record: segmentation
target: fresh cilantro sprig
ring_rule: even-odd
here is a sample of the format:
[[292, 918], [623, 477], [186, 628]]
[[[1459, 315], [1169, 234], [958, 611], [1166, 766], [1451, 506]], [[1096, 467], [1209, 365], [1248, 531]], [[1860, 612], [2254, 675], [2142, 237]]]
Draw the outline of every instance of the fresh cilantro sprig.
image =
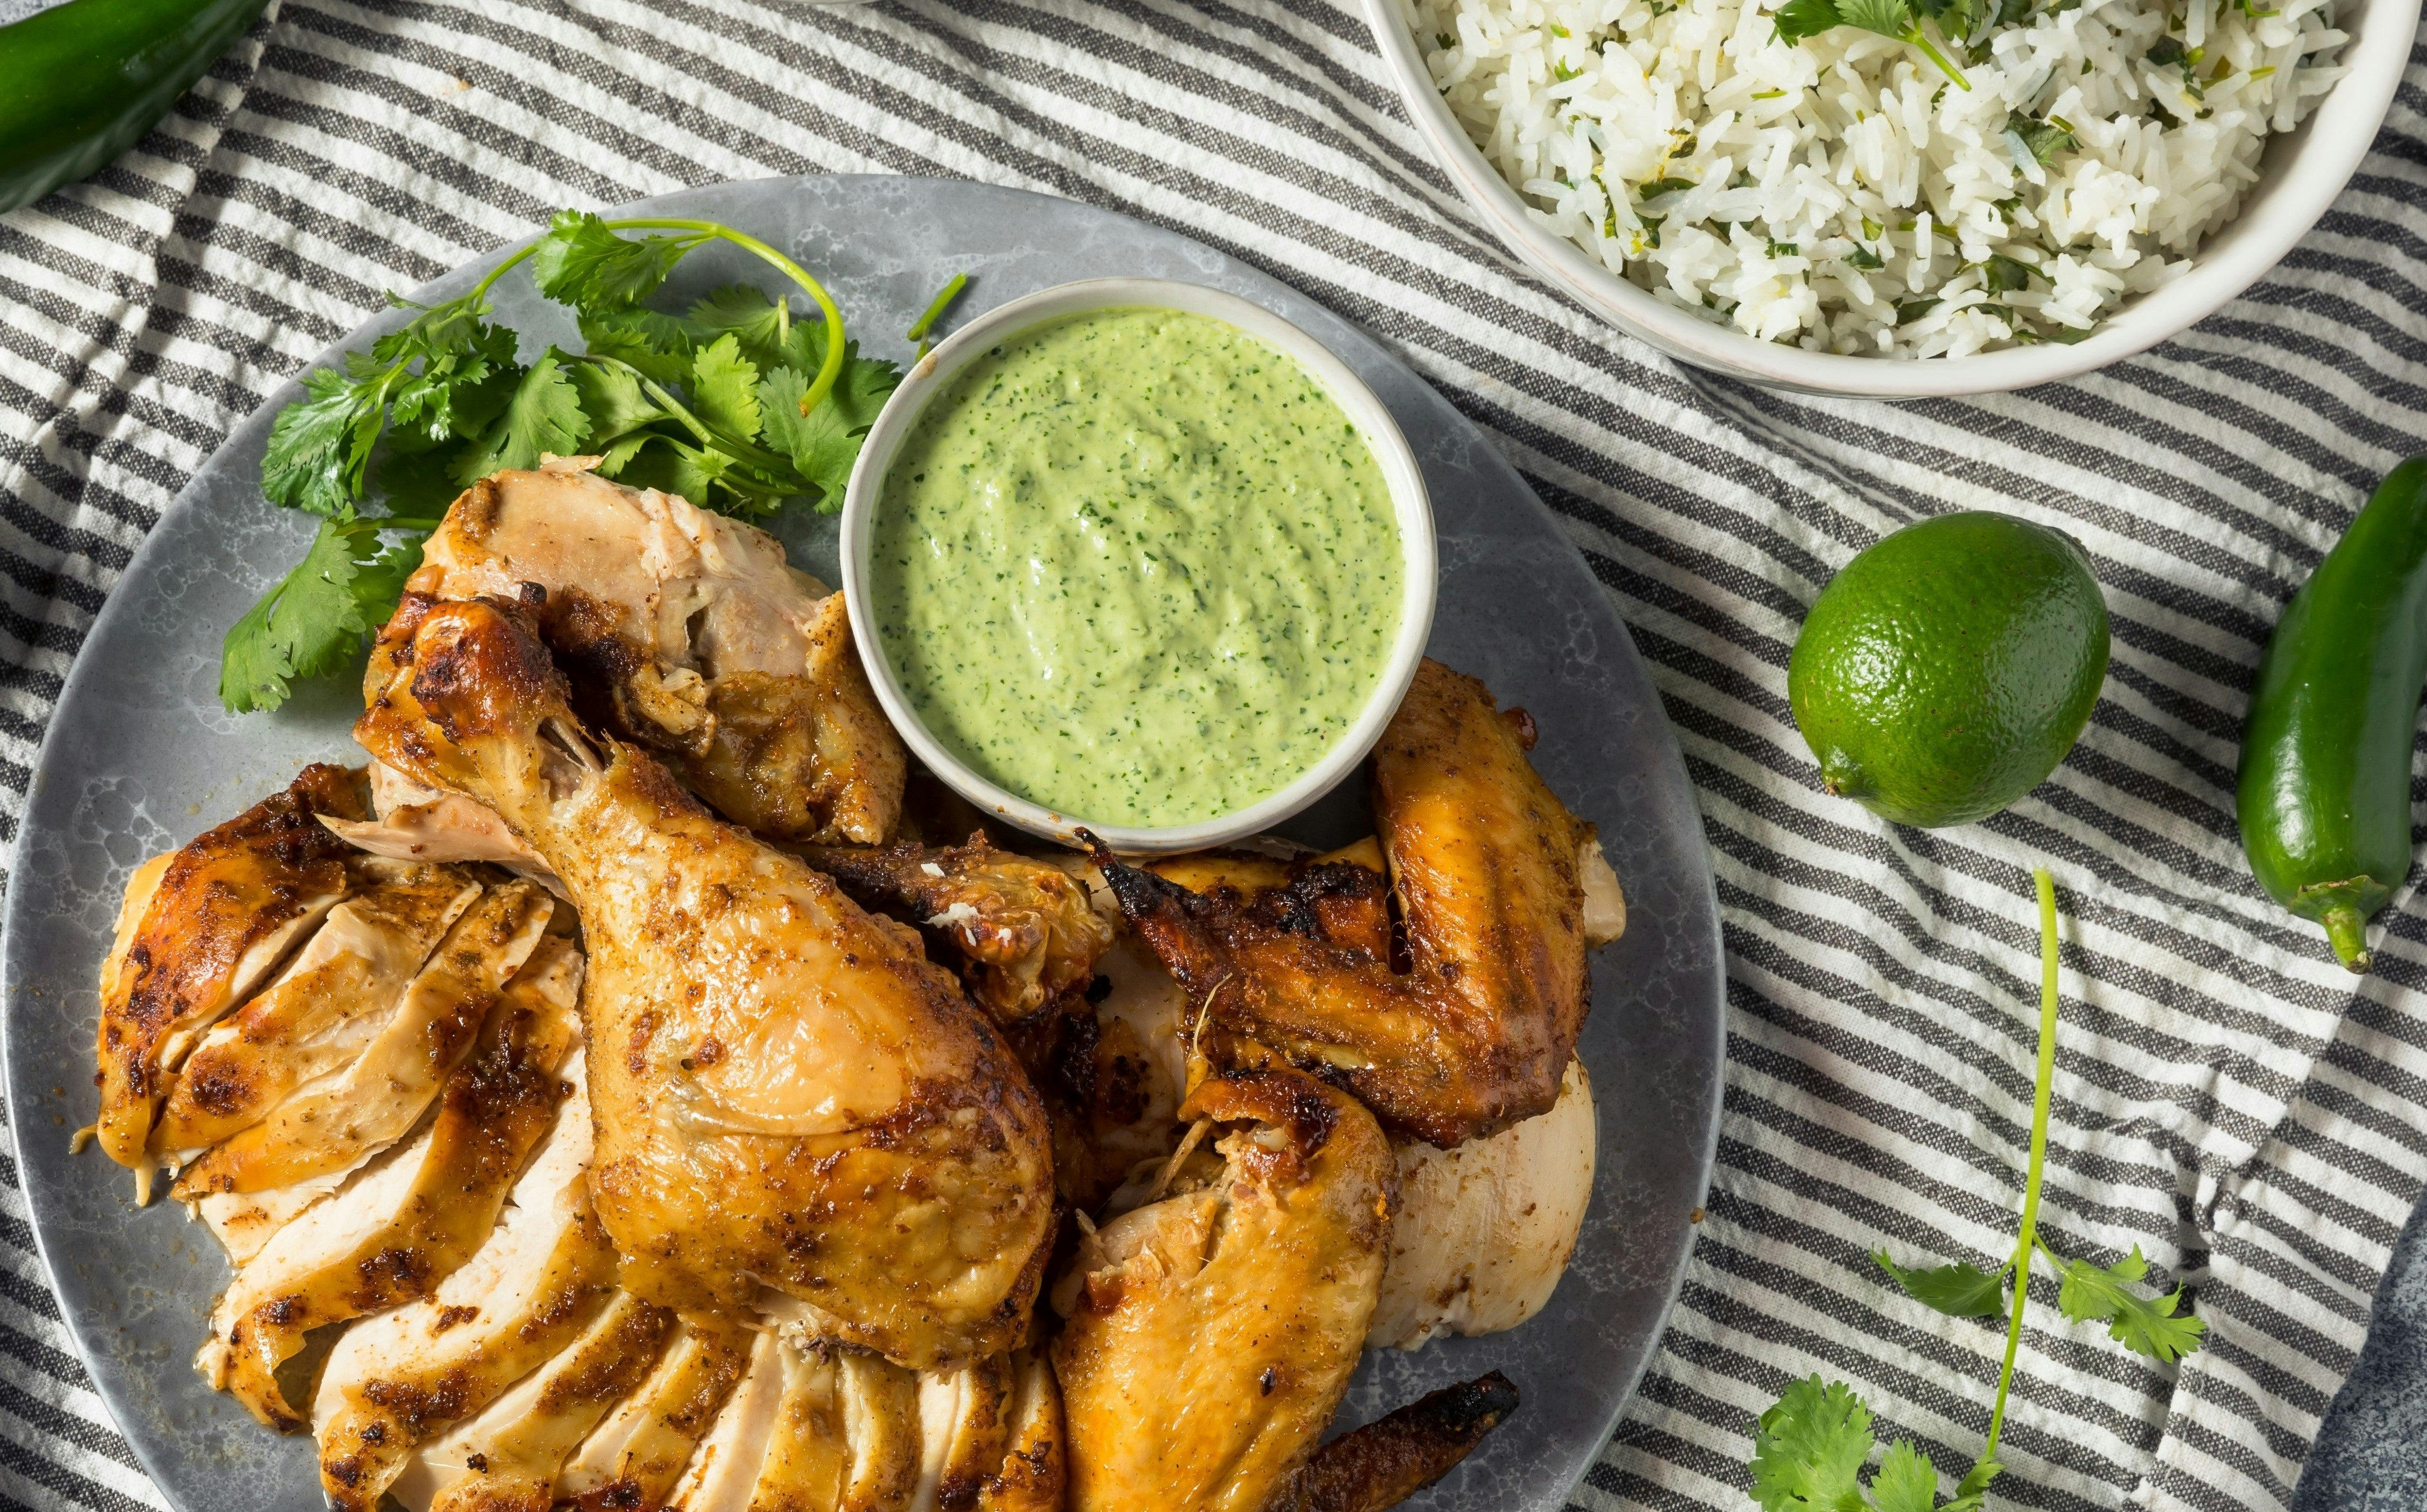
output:
[[1847, 24], [1914, 45], [1958, 87], [1969, 90], [1971, 87], [1961, 69], [1941, 51], [1920, 24], [1926, 20], [1937, 22], [1959, 42], [1969, 32], [1971, 0], [1788, 0], [1773, 14], [1775, 36], [1789, 43]]
[[2059, 948], [2054, 884], [2047, 870], [2033, 872], [2041, 923], [2042, 995], [2030, 1146], [2016, 1245], [2008, 1263], [1992, 1273], [1969, 1262], [1908, 1269], [1881, 1250], [1872, 1258], [1911, 1297], [1954, 1317], [2009, 1314], [2006, 1346], [1983, 1452], [1946, 1502], [1937, 1502], [1939, 1469], [1908, 1439], [1890, 1446], [1866, 1486], [1860, 1476], [1877, 1447], [1869, 1409], [1850, 1386], [1814, 1375], [1796, 1382], [1758, 1420], [1751, 1470], [1753, 1500], [1767, 1512], [1979, 1512], [2001, 1467], [1995, 1456], [2021, 1338], [2032, 1256], [2044, 1253], [2061, 1273], [2060, 1309], [2073, 1322], [2107, 1322], [2111, 1337], [2130, 1350], [2167, 1364], [2198, 1348], [2206, 1325], [2179, 1311], [2184, 1292], [2151, 1299], [2130, 1289], [2145, 1277], [2148, 1264], [2136, 1246], [2128, 1258], [2108, 1268], [2060, 1256], [2037, 1230], [2052, 1097], [2059, 997]]
[[[464, 297], [417, 311], [404, 326], [304, 380], [305, 395], [274, 418], [261, 470], [266, 497], [323, 520], [303, 560], [230, 628], [222, 651], [220, 698], [233, 712], [278, 707], [297, 679], [343, 670], [393, 607], [425, 537], [457, 491], [498, 469], [535, 467], [547, 455], [596, 455], [602, 475], [679, 494], [701, 507], [743, 516], [767, 515], [803, 499], [825, 513], [838, 510], [864, 435], [900, 379], [894, 365], [860, 356], [830, 295], [804, 268], [761, 240], [712, 221], [668, 218], [616, 219], [567, 210], [533, 244], [503, 261]], [[716, 289], [677, 315], [646, 305], [688, 253], [713, 242], [729, 243], [772, 267], [809, 298], [810, 315], [797, 318], [791, 301], [742, 284]], [[525, 365], [514, 332], [491, 322], [490, 290], [524, 262], [541, 294], [572, 309], [587, 350], [548, 348]], [[930, 312], [929, 324], [967, 281], [957, 278]]]

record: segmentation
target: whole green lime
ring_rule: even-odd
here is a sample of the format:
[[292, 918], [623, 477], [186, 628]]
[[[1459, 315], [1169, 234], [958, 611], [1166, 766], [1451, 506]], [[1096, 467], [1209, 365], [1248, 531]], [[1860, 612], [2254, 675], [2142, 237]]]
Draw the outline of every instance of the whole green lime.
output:
[[1935, 828], [1977, 821], [2009, 805], [2044, 779], [2076, 742], [2097, 699], [2109, 654], [2109, 618], [2085, 552], [2069, 535], [2010, 515], [1971, 511], [1934, 517], [1899, 529], [1855, 557], [1826, 587], [1807, 616], [1790, 658], [1790, 707], [1829, 789], [1900, 823]]

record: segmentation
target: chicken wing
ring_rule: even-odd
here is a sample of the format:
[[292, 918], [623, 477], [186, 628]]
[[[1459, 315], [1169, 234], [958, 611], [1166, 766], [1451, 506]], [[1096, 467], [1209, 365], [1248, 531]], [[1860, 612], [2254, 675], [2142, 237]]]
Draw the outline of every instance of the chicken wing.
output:
[[158, 1162], [146, 1152], [154, 1120], [173, 1072], [199, 1036], [264, 981], [299, 939], [352, 889], [346, 861], [352, 852], [318, 822], [319, 814], [360, 820], [365, 814], [359, 775], [332, 765], [304, 768], [289, 788], [186, 845], [151, 879], [137, 919], [121, 922], [121, 942], [103, 964], [97, 1050], [101, 1101], [97, 1141], [112, 1159], [147, 1176]]
[[583, 994], [599, 1146], [590, 1179], [600, 1217], [625, 1258], [626, 1285], [661, 1306], [746, 1308], [765, 1285], [821, 1310], [835, 1336], [920, 1369], [1002, 1352], [1017, 1342], [1040, 1277], [1054, 1212], [1050, 1142], [1042, 1108], [1006, 1047], [949, 975], [927, 961], [914, 932], [860, 909], [827, 876], [701, 809], [654, 759], [628, 744], [593, 742], [572, 716], [563, 681], [516, 608], [486, 601], [439, 603], [409, 594], [376, 653], [393, 674], [355, 730], [370, 751], [421, 783], [467, 794], [495, 811], [553, 870], [581, 916], [590, 963]]
[[1069, 1320], [1051, 1350], [1066, 1406], [1072, 1512], [1260, 1512], [1315, 1447], [1360, 1358], [1381, 1279], [1392, 1224], [1395, 1165], [1376, 1120], [1353, 1098], [1286, 1067], [1219, 1072], [1198, 1084], [1181, 1114], [1220, 1127], [1217, 1164], [1201, 1148], [1181, 1164], [1180, 1193], [1124, 1214], [1090, 1236], [1054, 1297]]
[[[744, 826], [782, 838], [874, 844], [888, 838], [899, 812], [907, 755], [877, 705], [854, 649], [843, 597], [787, 564], [782, 545], [758, 528], [699, 510], [676, 496], [621, 486], [564, 463], [531, 471], [502, 471], [460, 496], [427, 545], [409, 590], [447, 600], [492, 596], [529, 605], [544, 639], [565, 661], [587, 715], [657, 753], [712, 807]], [[366, 698], [376, 697], [386, 680], [375, 664]]]
[[1122, 866], [1099, 847], [1096, 858], [1130, 923], [1191, 994], [1193, 1011], [1354, 1090], [1391, 1129], [1447, 1148], [1551, 1109], [1588, 1005], [1579, 853], [1591, 833], [1545, 787], [1526, 758], [1532, 723], [1520, 712], [1502, 715], [1482, 683], [1426, 660], [1374, 754], [1374, 785], [1383, 849], [1402, 915], [1409, 970], [1398, 971], [1365, 940], [1329, 938], [1322, 912], [1285, 891], [1250, 901], [1222, 887], [1202, 895], [1152, 872]]

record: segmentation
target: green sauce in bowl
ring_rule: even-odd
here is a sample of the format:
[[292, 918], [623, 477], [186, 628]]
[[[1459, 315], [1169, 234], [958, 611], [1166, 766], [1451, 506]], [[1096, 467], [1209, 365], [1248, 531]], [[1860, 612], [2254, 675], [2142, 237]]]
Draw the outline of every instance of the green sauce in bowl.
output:
[[1017, 333], [972, 360], [925, 409], [889, 465], [871, 521], [866, 590], [885, 658], [921, 724], [975, 772], [1004, 789], [1080, 821], [1148, 828], [1203, 821], [1249, 806], [1313, 768], [1360, 718], [1391, 658], [1405, 598], [1400, 529], [1385, 477], [1362, 433], [1297, 360], [1224, 321], [1176, 311], [1129, 306], [1079, 314]]

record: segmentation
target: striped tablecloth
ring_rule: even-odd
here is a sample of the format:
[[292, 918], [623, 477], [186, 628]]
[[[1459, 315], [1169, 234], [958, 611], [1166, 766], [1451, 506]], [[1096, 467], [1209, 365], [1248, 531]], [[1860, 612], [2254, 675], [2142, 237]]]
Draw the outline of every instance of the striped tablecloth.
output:
[[[2229, 789], [2246, 683], [2275, 611], [2387, 466], [2427, 446], [2427, 75], [2418, 59], [2378, 147], [2322, 226], [2258, 289], [2174, 345], [2086, 381], [1988, 401], [1890, 407], [1784, 398], [1680, 370], [1521, 277], [1427, 158], [1347, 0], [906, 0], [827, 10], [771, 0], [284, 0], [158, 131], [97, 178], [0, 222], [0, 828], [12, 825], [61, 678], [128, 557], [194, 468], [266, 394], [381, 302], [571, 205], [604, 205], [702, 181], [824, 170], [966, 176], [1068, 195], [1181, 230], [1267, 269], [1382, 336], [1485, 430], [1561, 516], [1650, 658], [1700, 792], [1729, 943], [1729, 1081], [1718, 1170], [1674, 1323], [1633, 1408], [1575, 1499], [1588, 1507], [1745, 1508], [1751, 1419], [1790, 1378], [1816, 1371], [1856, 1383], [1893, 1436], [1964, 1465], [1984, 1434], [2001, 1336], [1991, 1323], [1946, 1321], [1882, 1287], [1866, 1251], [1996, 1262], [2010, 1244], [2028, 1121], [2036, 965], [2027, 868], [2051, 866], [2070, 921], [2045, 1227], [2064, 1252], [2112, 1261], [2135, 1244], [2195, 1293], [2209, 1343], [2179, 1369], [2157, 1367], [2060, 1318], [2044, 1277], [2024, 1336], [1998, 1504], [2047, 1508], [2279, 1508], [2367, 1330], [2371, 1295], [2427, 1172], [2427, 906], [2403, 894], [2374, 975], [2355, 984], [2256, 891], [2238, 854]], [[1926, 512], [1986, 506], [2061, 525], [2089, 545], [2114, 612], [2114, 665], [2089, 734], [2050, 784], [1990, 823], [1938, 834], [1895, 830], [1822, 793], [1784, 704], [1785, 659], [1803, 609], [1834, 569], [1878, 535]], [[32, 1250], [9, 1171], [0, 1201], [0, 1503], [41, 1508], [159, 1504], [83, 1381]]]

